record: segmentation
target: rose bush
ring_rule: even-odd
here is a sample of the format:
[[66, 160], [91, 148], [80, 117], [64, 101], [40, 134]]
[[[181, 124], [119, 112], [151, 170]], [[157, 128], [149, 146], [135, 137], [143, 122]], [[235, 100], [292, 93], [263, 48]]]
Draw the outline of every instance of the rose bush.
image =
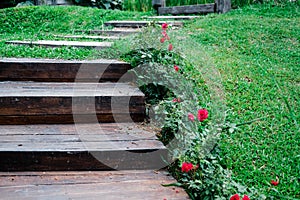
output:
[[[210, 92], [206, 83], [203, 79], [199, 79], [202, 75], [196, 66], [202, 64], [189, 61], [190, 56], [184, 53], [197, 52], [197, 49], [188, 49], [193, 47], [193, 45], [187, 45], [182, 41], [176, 43], [173, 37], [169, 33], [171, 26], [165, 23], [160, 27], [151, 27], [144, 30], [143, 33], [134, 38], [131, 44], [132, 50], [123, 56], [124, 59], [135, 67], [132, 71], [137, 77], [136, 82], [147, 97], [146, 101], [148, 106], [149, 122], [160, 128], [159, 138], [169, 149], [171, 157], [173, 161], [169, 166], [169, 170], [179, 183], [170, 184], [173, 185], [184, 187], [192, 199], [229, 199], [235, 192], [246, 194], [257, 199], [264, 199], [264, 196], [259, 197], [257, 191], [245, 187], [233, 181], [230, 172], [221, 166], [220, 161], [218, 145], [219, 136], [223, 125], [216, 113], [217, 108], [213, 106], [210, 98]], [[201, 55], [198, 51], [197, 56]]]

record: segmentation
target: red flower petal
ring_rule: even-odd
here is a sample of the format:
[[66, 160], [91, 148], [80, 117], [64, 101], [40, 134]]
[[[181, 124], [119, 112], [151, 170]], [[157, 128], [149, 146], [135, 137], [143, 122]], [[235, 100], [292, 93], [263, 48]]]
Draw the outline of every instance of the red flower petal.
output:
[[194, 116], [192, 113], [188, 113], [188, 119], [193, 122], [195, 117]]
[[250, 199], [247, 195], [243, 195], [245, 196], [241, 199], [244, 200], [250, 200]]
[[177, 102], [180, 103], [181, 102], [180, 98], [175, 98], [171, 101], [173, 102]]
[[168, 24], [167, 23], [163, 23], [162, 26], [163, 31], [164, 30], [168, 28]]
[[201, 122], [208, 118], [208, 111], [205, 109], [202, 109], [198, 110], [198, 115], [197, 116], [199, 121], [201, 121]]
[[166, 42], [165, 41], [165, 38], [161, 38], [160, 41], [162, 43]]
[[174, 65], [175, 72], [176, 70], [178, 72], [179, 71], [179, 67], [176, 65]]
[[162, 32], [163, 37], [167, 37], [168, 36], [166, 31], [165, 30], [163, 31]]
[[275, 186], [276, 186], [280, 183], [277, 181], [271, 180], [271, 184]]
[[169, 44], [168, 49], [170, 52], [173, 48], [173, 45], [171, 44]]
[[230, 200], [240, 200], [240, 196], [238, 194], [234, 194], [234, 195], [230, 197]]
[[194, 167], [192, 163], [183, 162], [182, 164], [181, 171], [184, 172], [188, 172], [194, 168], [192, 167]]
[[170, 40], [170, 38], [167, 34], [165, 37], [166, 40]]

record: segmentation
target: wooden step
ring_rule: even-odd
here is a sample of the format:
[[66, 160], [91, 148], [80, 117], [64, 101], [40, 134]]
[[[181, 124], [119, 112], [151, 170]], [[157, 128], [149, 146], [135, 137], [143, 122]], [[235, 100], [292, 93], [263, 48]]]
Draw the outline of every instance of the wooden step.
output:
[[[150, 21], [109, 21], [104, 23], [106, 26], [121, 27], [139, 28], [142, 27], [150, 25], [150, 24], [154, 22]], [[183, 26], [183, 22], [179, 21], [157, 21], [159, 22], [155, 22], [155, 23], [160, 25], [164, 23], [167, 23], [172, 26]]]
[[14, 41], [6, 41], [6, 44], [25, 45], [34, 46], [38, 45], [36, 46], [55, 47], [62, 47], [66, 46], [71, 47], [90, 48], [95, 48], [100, 49], [107, 48], [112, 46], [112, 43], [110, 42], [86, 42], [80, 41], [82, 42], [76, 41], [60, 41], [48, 40], [30, 41], [21, 41], [18, 40]]
[[62, 38], [77, 39], [86, 39], [101, 40], [117, 40], [121, 39], [121, 37], [113, 36], [99, 36], [83, 35], [55, 35], [53, 36]]
[[93, 172], [80, 172], [76, 171], [68, 172], [28, 172], [0, 173], [0, 187], [2, 199], [9, 200], [13, 200], [17, 199], [28, 200], [36, 199], [43, 200], [56, 199], [60, 200], [64, 199], [81, 200], [85, 199], [90, 200], [96, 200], [100, 199], [105, 200], [122, 200], [126, 199], [135, 200], [140, 200], [141, 198], [145, 200], [161, 200], [165, 199], [172, 200], [180, 200], [189, 199], [187, 194], [182, 188], [174, 187], [163, 187], [162, 184], [170, 184], [176, 182], [167, 172], [163, 171], [142, 170], [134, 171], [108, 171], [101, 172], [97, 171]]
[[195, 15], [192, 15], [188, 16], [147, 16], [143, 18], [149, 19], [153, 19], [151, 20], [156, 19], [154, 20], [158, 19], [171, 20], [190, 20], [195, 19], [200, 17]]
[[143, 121], [145, 115], [144, 94], [136, 87], [128, 83], [56, 83], [24, 82], [0, 82], [0, 124], [38, 124], [73, 123], [76, 116], [76, 122], [83, 122], [90, 123], [94, 118], [98, 118], [99, 122], [114, 122], [117, 118], [117, 121]]
[[80, 61], [44, 59], [4, 58], [0, 60], [0, 81], [32, 81], [55, 82], [72, 82], [76, 81], [85, 82], [104, 82], [108, 81], [112, 82], [116, 82], [131, 68], [130, 64], [121, 61], [113, 60], [86, 60]]
[[189, 5], [184, 6], [180, 6], [164, 7], [159, 7], [158, 10], [159, 15], [170, 14], [174, 15], [189, 14], [205, 14], [212, 13], [216, 12], [216, 4], [214, 3], [211, 3], [207, 4]]
[[167, 166], [162, 159], [166, 158], [167, 152], [166, 148], [155, 136], [156, 132], [150, 128], [140, 124], [130, 123], [106, 123], [100, 124], [96, 124], [54, 125], [0, 125], [0, 171], [35, 171], [80, 170], [139, 169], [157, 169]]
[[139, 31], [141, 30], [134, 28], [136, 29], [121, 29], [105, 30], [98, 30], [82, 31], [77, 31], [80, 32], [91, 34], [94, 34], [106, 36], [125, 36], [137, 33], [141, 32]]

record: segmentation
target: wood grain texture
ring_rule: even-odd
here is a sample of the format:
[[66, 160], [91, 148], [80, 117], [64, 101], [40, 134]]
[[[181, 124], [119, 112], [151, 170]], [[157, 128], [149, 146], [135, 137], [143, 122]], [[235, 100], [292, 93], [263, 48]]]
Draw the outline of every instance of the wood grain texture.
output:
[[131, 29], [127, 30], [91, 30], [87, 31], [83, 30], [78, 30], [75, 32], [78, 32], [92, 34], [107, 36], [125, 36], [141, 32], [139, 29]]
[[20, 41], [16, 40], [14, 41], [8, 41], [4, 42], [7, 44], [24, 45], [28, 45], [28, 46], [32, 45], [50, 47], [62, 47], [67, 46], [71, 47], [90, 48], [95, 48], [99, 49], [111, 47], [113, 43], [109, 42], [92, 42], [74, 41], [59, 41], [49, 40], [31, 41]]
[[181, 6], [165, 7], [161, 7], [158, 9], [159, 15], [170, 14], [174, 15], [187, 14], [203, 14], [214, 13], [215, 11], [215, 5], [214, 3], [212, 4], [205, 4], [186, 6]]
[[190, 20], [195, 19], [200, 17], [198, 16], [193, 15], [189, 16], [148, 16], [144, 18], [151, 19], [157, 19], [172, 20]]
[[89, 119], [96, 118], [101, 122], [123, 121], [142, 120], [145, 114], [144, 94], [137, 87], [124, 83], [42, 83], [28, 82], [0, 82], [0, 124], [11, 124], [42, 123], [73, 123], [73, 118], [78, 119], [77, 122], [88, 122]]
[[230, 11], [231, 9], [231, 0], [218, 0], [214, 1], [216, 2], [216, 12], [219, 13], [225, 13]]
[[[104, 23], [106, 26], [121, 27], [139, 28], [142, 27], [147, 26], [152, 23], [154, 22], [150, 21], [109, 21]], [[183, 22], [179, 21], [157, 21], [159, 22], [155, 22], [155, 23], [160, 25], [164, 23], [167, 23], [172, 26], [183, 26]]]
[[[32, 81], [55, 82], [103, 82], [107, 81], [114, 82], [118, 81], [131, 67], [130, 64], [123, 62], [115, 60], [103, 60], [81, 61], [56, 60], [50, 59], [13, 59], [5, 58], [0, 60], [0, 81]], [[124, 81], [131, 79], [129, 78]]]
[[164, 166], [163, 158], [167, 159], [167, 151], [161, 142], [157, 140], [155, 131], [139, 124], [117, 123], [108, 124], [88, 124], [66, 125], [28, 125], [12, 126], [6, 125], [0, 126], [0, 171], [49, 170], [96, 170], [119, 169], [155, 169], [156, 165]]
[[119, 171], [97, 172], [84, 172], [72, 171], [67, 173], [65, 172], [26, 172], [0, 173], [0, 185], [1, 195], [4, 199], [8, 200], [23, 199], [27, 200], [37, 199], [41, 200], [56, 199], [83, 199], [96, 200], [100, 199], [107, 200], [124, 200], [122, 199], [138, 200], [142, 198], [146, 200], [161, 199], [180, 200], [189, 199], [183, 188], [173, 187], [163, 187], [162, 184], [168, 184], [176, 182], [173, 178], [164, 171], [141, 170], [137, 171], [133, 171]]
[[104, 123], [121, 122], [143, 122], [145, 118], [145, 114], [143, 113], [138, 113], [130, 112], [130, 115], [126, 114], [114, 113], [113, 115], [108, 113], [104, 113], [98, 114], [96, 116], [92, 114], [90, 115], [76, 115], [76, 117], [74, 120], [74, 115], [61, 115], [63, 114], [55, 115], [33, 115], [13, 116], [3, 116], [5, 115], [0, 116], [0, 125], [15, 125], [38, 124], [62, 124], [85, 123], [95, 123], [95, 120], [100, 123]]
[[121, 37], [113, 36], [101, 36], [85, 35], [53, 35], [56, 37], [64, 38], [79, 39], [86, 39], [101, 40], [117, 40], [121, 39]]

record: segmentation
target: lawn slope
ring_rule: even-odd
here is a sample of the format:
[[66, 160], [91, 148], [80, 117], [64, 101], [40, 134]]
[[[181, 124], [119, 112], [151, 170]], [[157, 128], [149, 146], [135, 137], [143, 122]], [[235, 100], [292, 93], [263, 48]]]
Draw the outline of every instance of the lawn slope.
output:
[[[226, 122], [238, 125], [234, 132], [224, 131], [220, 145], [223, 165], [232, 171], [235, 180], [247, 186], [253, 186], [267, 195], [272, 196], [276, 199], [300, 199], [300, 132], [299, 128], [300, 116], [300, 70], [300, 22], [299, 6], [295, 5], [282, 7], [273, 7], [269, 5], [261, 5], [235, 10], [223, 15], [207, 15], [190, 23], [181, 31], [182, 37], [189, 35], [192, 42], [200, 45], [214, 65], [220, 71], [226, 96], [227, 112]], [[139, 19], [144, 13], [113, 11], [107, 11], [89, 8], [71, 7], [27, 7], [29, 8], [7, 9], [0, 10], [0, 57], [34, 57], [76, 59], [87, 59], [98, 58], [99, 54], [95, 49], [79, 49], [67, 47], [53, 49], [38, 47], [23, 47], [4, 44], [6, 40], [26, 39], [30, 40], [45, 39], [55, 39], [51, 34], [70, 34], [78, 30], [87, 30], [101, 28], [104, 21], [119, 19]], [[279, 185], [275, 187], [271, 185], [269, 181], [279, 179]]]

